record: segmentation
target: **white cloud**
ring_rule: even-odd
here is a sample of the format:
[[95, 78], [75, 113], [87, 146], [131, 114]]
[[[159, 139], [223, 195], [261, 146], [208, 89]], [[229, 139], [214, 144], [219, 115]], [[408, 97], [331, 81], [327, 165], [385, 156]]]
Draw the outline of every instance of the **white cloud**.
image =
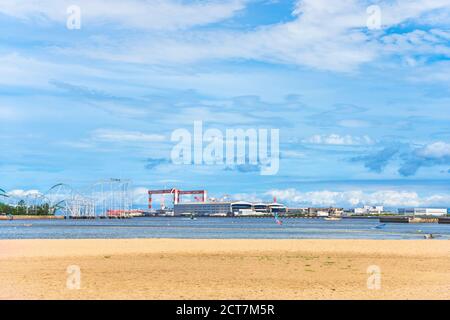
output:
[[94, 66], [87, 66], [79, 64], [70, 63], [60, 63], [53, 61], [47, 61], [40, 58], [29, 57], [16, 52], [0, 55], [0, 84], [22, 86], [29, 86], [41, 88], [51, 88], [49, 81], [53, 78], [58, 78], [71, 79], [79, 77], [91, 77], [93, 73], [98, 77], [111, 78], [113, 74], [109, 71], [103, 70]]
[[132, 192], [133, 199], [133, 203], [135, 204], [142, 205], [148, 204], [148, 188], [140, 187], [136, 187], [138, 188], [134, 188]]
[[136, 131], [113, 130], [111, 129], [97, 129], [93, 134], [93, 139], [97, 140], [115, 142], [159, 142], [167, 140], [164, 135], [156, 134], [148, 134]]
[[443, 194], [439, 194], [428, 196], [421, 196], [415, 192], [388, 190], [380, 191], [369, 193], [357, 190], [338, 192], [325, 190], [309, 192], [301, 192], [292, 188], [290, 189], [278, 189], [267, 192], [267, 195], [274, 196], [281, 202], [290, 203], [300, 205], [325, 206], [335, 206], [354, 207], [360, 205], [383, 205], [389, 207], [400, 207], [437, 206], [448, 206], [450, 203], [450, 195]]
[[[245, 0], [212, 1], [185, 3], [173, 0], [132, 0], [125, 2], [118, 0], [81, 0], [77, 3], [81, 7], [83, 23], [94, 25], [109, 23], [132, 28], [158, 31], [132, 34], [124, 39], [106, 33], [75, 44], [51, 49], [55, 52], [71, 55], [82, 55], [96, 59], [151, 64], [192, 63], [214, 59], [244, 59], [305, 66], [319, 69], [345, 72], [352, 71], [362, 64], [373, 61], [385, 55], [399, 54], [403, 55], [420, 53], [450, 55], [446, 41], [449, 32], [436, 28], [427, 31], [415, 30], [403, 34], [386, 34], [383, 30], [372, 32], [367, 29], [367, 2], [356, 0], [298, 0], [292, 13], [293, 21], [263, 26], [251, 30], [239, 31], [219, 27], [206, 30], [191, 28], [200, 25], [206, 25], [233, 17], [239, 10], [245, 9]], [[450, 0], [414, 0], [410, 1], [379, 1], [382, 15], [382, 25], [387, 28], [406, 22], [420, 22], [419, 18], [431, 12], [448, 12]], [[0, 12], [23, 19], [43, 16], [53, 21], [64, 23], [67, 16], [65, 10], [72, 1], [31, 0], [25, 1], [0, 1]], [[415, 59], [409, 57], [409, 63], [416, 64]]]
[[363, 137], [347, 135], [330, 134], [328, 135], [315, 135], [308, 138], [302, 142], [313, 144], [334, 145], [363, 145], [374, 144], [371, 138], [367, 136], [361, 136]]
[[211, 59], [253, 59], [278, 63], [305, 65], [327, 70], [349, 70], [362, 63], [372, 60], [374, 56], [373, 51], [365, 45], [367, 38], [363, 32], [351, 30], [356, 27], [365, 27], [365, 8], [360, 6], [352, 7], [355, 1], [333, 2], [327, 9], [317, 5], [316, 1], [307, 0], [301, 2], [293, 13], [296, 18], [293, 22], [276, 24], [259, 28], [248, 32], [225, 30], [199, 31], [177, 34], [166, 34], [158, 36], [141, 37], [137, 40], [130, 40], [116, 48], [107, 50], [96, 49], [97, 43], [89, 48], [77, 48], [66, 52], [71, 53], [81, 52], [88, 56], [103, 59], [142, 63], [189, 63]]
[[42, 196], [42, 194], [40, 191], [36, 190], [28, 190], [16, 189], [8, 192], [7, 193], [8, 196], [15, 198], [23, 198], [37, 196]]
[[[412, 32], [401, 34], [395, 34], [384, 36], [381, 40], [383, 44], [383, 51], [386, 53], [393, 53], [405, 56], [409, 54], [414, 55], [433, 55], [450, 56], [450, 49], [448, 46], [448, 42], [450, 38], [450, 33], [446, 31], [438, 29], [433, 29], [428, 31], [420, 30], [413, 30]], [[418, 61], [414, 61], [413, 64], [409, 65], [416, 66]], [[407, 58], [411, 59], [413, 58], [409, 57]]]
[[422, 16], [435, 10], [433, 13], [434, 15], [438, 13], [436, 10], [445, 9], [447, 12], [450, 4], [450, 0], [415, 0], [403, 1], [399, 0], [395, 1], [390, 1], [388, 0], [386, 1], [379, 2], [381, 7], [382, 13], [382, 17], [383, 25], [390, 26], [398, 24], [408, 19], [413, 19], [422, 18]]
[[423, 157], [430, 158], [439, 159], [443, 158], [450, 157], [450, 144], [448, 143], [443, 142], [439, 141], [441, 142], [437, 142], [429, 144], [422, 148], [417, 151], [417, 154]]
[[[440, 29], [435, 29], [427, 36], [427, 32], [415, 31], [408, 34], [386, 35], [384, 31], [370, 32], [367, 28], [367, 2], [355, 0], [332, 1], [328, 0], [305, 0], [298, 1], [292, 13], [294, 21], [263, 26], [249, 31], [238, 31], [219, 29], [204, 31], [199, 30], [155, 35], [142, 35], [137, 39], [122, 40], [118, 47], [99, 48], [99, 43], [94, 43], [87, 47], [79, 47], [67, 53], [79, 53], [98, 59], [142, 63], [191, 63], [213, 59], [244, 59], [264, 61], [276, 63], [301, 65], [319, 69], [346, 72], [354, 70], [360, 65], [374, 60], [385, 54], [395, 54], [407, 52], [433, 52], [437, 54], [449, 51], [445, 45], [437, 46], [436, 41], [432, 44], [435, 48], [430, 49], [429, 40], [437, 41], [446, 37]], [[423, 14], [438, 10], [447, 10], [450, 0], [418, 0], [414, 1], [380, 1], [383, 26], [389, 27], [420, 18]], [[419, 36], [423, 38], [421, 44], [412, 42]]]
[[12, 53], [0, 56], [0, 71], [2, 75], [0, 78], [0, 84], [17, 85], [39, 84], [43, 82], [46, 84], [47, 81], [46, 76], [42, 75], [44, 70], [49, 69], [50, 65], [36, 60], [32, 58], [26, 58], [15, 53]]
[[244, 7], [242, 0], [208, 1], [194, 2], [189, 4], [173, 0], [80, 0], [76, 1], [68, 0], [55, 1], [51, 0], [5, 0], [0, 2], [0, 13], [28, 20], [44, 18], [65, 24], [68, 15], [66, 11], [69, 6], [76, 5], [80, 7], [82, 23], [94, 25], [109, 23], [119, 24], [124, 27], [159, 30], [170, 29], [180, 29], [217, 22], [229, 18]]
[[262, 199], [259, 195], [255, 194], [239, 193], [241, 194], [232, 194], [234, 195], [230, 196], [230, 199], [225, 199], [227, 200], [240, 201], [247, 201], [257, 203], [257, 202], [261, 202], [263, 201]]

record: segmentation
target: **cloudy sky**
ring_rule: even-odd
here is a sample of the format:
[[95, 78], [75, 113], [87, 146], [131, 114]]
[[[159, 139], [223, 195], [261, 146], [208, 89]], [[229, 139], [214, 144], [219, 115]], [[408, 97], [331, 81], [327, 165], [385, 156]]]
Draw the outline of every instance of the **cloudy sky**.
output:
[[[384, 204], [388, 206], [450, 206], [450, 0], [359, 1], [355, 0], [208, 0], [200, 1], [166, 0], [27, 0], [0, 0], [0, 188], [17, 193], [35, 190], [43, 192], [56, 183], [64, 182], [80, 188], [103, 178], [132, 178], [138, 202], [145, 202], [145, 188], [206, 188], [216, 198], [226, 194], [239, 198], [270, 200], [276, 195], [278, 200], [295, 205], [338, 205], [346, 207], [367, 204]], [[204, 129], [263, 128], [280, 130], [280, 171], [274, 176], [261, 176], [258, 166], [176, 165], [171, 162], [172, 131], [182, 128], [192, 131], [194, 121], [203, 121]], [[81, 9], [81, 29], [67, 28], [68, 8], [75, 4]], [[373, 27], [374, 16], [372, 4], [380, 9], [380, 28]]]

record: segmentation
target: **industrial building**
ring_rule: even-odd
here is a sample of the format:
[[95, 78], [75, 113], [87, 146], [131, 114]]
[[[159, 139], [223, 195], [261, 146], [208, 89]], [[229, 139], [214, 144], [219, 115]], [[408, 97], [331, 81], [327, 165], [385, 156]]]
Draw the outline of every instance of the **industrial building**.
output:
[[288, 212], [286, 206], [277, 203], [267, 204], [257, 203], [256, 205], [249, 202], [240, 201], [238, 202], [195, 202], [174, 204], [174, 214], [177, 216], [190, 214], [198, 216], [219, 216], [221, 215], [226, 216], [254, 216], [271, 214], [275, 212], [281, 214]]
[[[198, 198], [196, 197], [197, 200], [203, 202], [203, 203], [207, 201], [207, 191], [205, 190], [192, 190], [184, 191], [174, 188], [170, 189], [154, 190], [148, 190], [148, 206], [149, 210], [153, 210], [152, 203], [153, 199], [153, 195], [159, 195], [163, 196], [163, 200], [164, 200], [164, 196], [168, 194], [172, 196], [174, 205], [181, 203], [182, 199], [182, 195], [195, 195], [202, 196]], [[164, 204], [161, 206], [164, 207]]]
[[[183, 190], [172, 188], [171, 189], [153, 190], [148, 190], [148, 210], [158, 215], [173, 215], [177, 216], [184, 215], [209, 216], [254, 216], [272, 214], [282, 214], [287, 212], [287, 207], [276, 202], [270, 204], [262, 203], [254, 203], [243, 201], [212, 201], [208, 199], [206, 190]], [[153, 207], [153, 195], [161, 195], [161, 209], [156, 211]], [[165, 206], [164, 196], [169, 194], [173, 202], [173, 211]], [[182, 195], [194, 195], [195, 202], [182, 202]]]
[[254, 212], [253, 204], [249, 202], [241, 201], [237, 201], [239, 202], [235, 202], [231, 203], [230, 211], [233, 215], [237, 215], [241, 214], [242, 215], [252, 215]]
[[220, 215], [230, 215], [232, 211], [232, 202], [193, 202], [191, 203], [179, 203], [174, 205], [174, 215], [178, 216], [186, 214], [191, 214], [199, 216]]
[[315, 208], [311, 207], [309, 208], [305, 208], [306, 214], [309, 216], [328, 217], [329, 216], [341, 216], [343, 213], [343, 208], [336, 208], [332, 207], [328, 208]]
[[384, 212], [384, 207], [382, 206], [365, 206], [361, 208], [355, 208], [353, 209], [353, 213], [358, 215], [371, 214], [380, 214]]
[[270, 212], [270, 208], [268, 204], [262, 203], [257, 203], [253, 204], [253, 210], [258, 213], [263, 214], [271, 213]]
[[287, 213], [288, 210], [286, 206], [278, 203], [272, 203], [268, 205], [270, 214], [271, 213], [275, 213], [282, 214]]
[[445, 216], [449, 213], [447, 208], [402, 208], [397, 210], [399, 214], [415, 216]]

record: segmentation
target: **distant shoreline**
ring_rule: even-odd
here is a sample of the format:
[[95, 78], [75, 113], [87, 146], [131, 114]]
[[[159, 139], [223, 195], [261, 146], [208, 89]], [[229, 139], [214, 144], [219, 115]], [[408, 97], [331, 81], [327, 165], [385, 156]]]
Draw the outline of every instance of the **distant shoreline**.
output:
[[0, 220], [57, 220], [64, 219], [64, 216], [44, 215], [15, 215], [9, 216], [5, 215], [1, 215], [0, 218]]

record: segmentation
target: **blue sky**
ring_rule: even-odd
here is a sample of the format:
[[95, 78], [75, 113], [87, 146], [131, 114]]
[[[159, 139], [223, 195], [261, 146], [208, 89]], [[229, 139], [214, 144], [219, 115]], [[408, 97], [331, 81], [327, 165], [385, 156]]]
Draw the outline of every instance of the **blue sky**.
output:
[[[265, 0], [181, 1], [121, 1], [115, 0], [31, 1], [0, 0], [0, 188], [11, 191], [46, 190], [56, 183], [65, 182], [80, 188], [97, 180], [111, 177], [132, 179], [137, 202], [145, 203], [145, 189], [166, 187], [205, 188], [216, 198], [228, 193], [236, 198], [271, 200], [273, 196], [291, 205], [338, 205], [346, 207], [367, 204], [383, 204], [387, 206], [450, 206], [450, 0], [372, 1], [345, 0], [340, 2], [320, 0], [287, 1]], [[280, 170], [276, 176], [262, 176], [250, 167], [173, 165], [169, 154], [174, 145], [170, 138], [172, 131], [182, 128], [192, 130], [194, 121], [203, 121], [204, 128], [274, 128], [280, 130]], [[67, 7], [75, 4], [81, 8], [81, 30], [70, 30], [66, 27]], [[381, 30], [367, 28], [367, 7], [374, 4], [381, 9]]]

